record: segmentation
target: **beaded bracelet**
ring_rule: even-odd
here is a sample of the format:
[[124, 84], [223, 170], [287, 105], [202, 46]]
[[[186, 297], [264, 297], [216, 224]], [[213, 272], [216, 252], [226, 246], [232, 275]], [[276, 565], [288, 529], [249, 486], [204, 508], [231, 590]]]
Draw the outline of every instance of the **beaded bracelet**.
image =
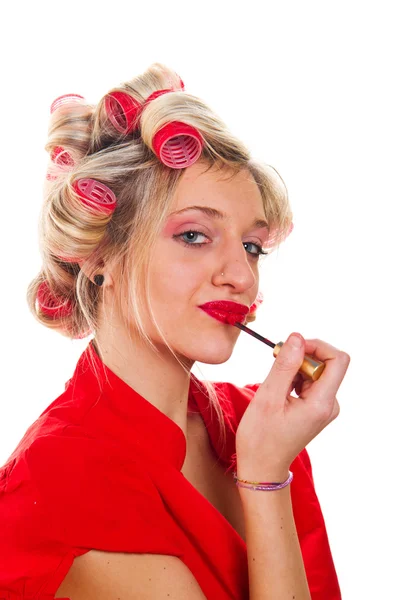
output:
[[273, 491], [281, 489], [285, 487], [291, 483], [293, 479], [293, 473], [289, 470], [289, 476], [287, 480], [283, 483], [263, 482], [254, 482], [243, 480], [238, 478], [236, 472], [232, 473], [237, 486], [249, 489], [263, 491]]

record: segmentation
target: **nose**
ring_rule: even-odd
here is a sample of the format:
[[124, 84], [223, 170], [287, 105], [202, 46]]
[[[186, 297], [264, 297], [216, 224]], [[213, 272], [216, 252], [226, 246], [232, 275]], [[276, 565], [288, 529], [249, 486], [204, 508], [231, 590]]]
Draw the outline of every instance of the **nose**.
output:
[[253, 286], [257, 283], [257, 261], [252, 259], [242, 244], [236, 241], [232, 241], [225, 244], [221, 252], [222, 256], [217, 265], [213, 279], [214, 285], [231, 285], [237, 292], [241, 292], [245, 291]]

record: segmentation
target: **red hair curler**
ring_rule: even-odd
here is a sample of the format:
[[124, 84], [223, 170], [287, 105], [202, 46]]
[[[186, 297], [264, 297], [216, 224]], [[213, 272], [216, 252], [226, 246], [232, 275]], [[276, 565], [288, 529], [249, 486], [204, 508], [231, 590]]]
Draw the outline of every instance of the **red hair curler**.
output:
[[[153, 135], [152, 145], [155, 153], [163, 164], [171, 168], [179, 169], [188, 167], [198, 160], [201, 154], [204, 142], [203, 137], [194, 127], [178, 121], [173, 121], [165, 125]], [[140, 115], [150, 102], [164, 94], [176, 91], [172, 88], [157, 90], [148, 96], [143, 105], [136, 101], [128, 94], [124, 92], [112, 92], [105, 97], [105, 107], [108, 117], [115, 128], [120, 132], [126, 134], [139, 127]], [[182, 91], [184, 88], [183, 82], [178, 75]]]
[[50, 110], [51, 115], [55, 110], [62, 106], [73, 103], [81, 103], [82, 100], [85, 100], [83, 96], [76, 94], [65, 94], [55, 99], [51, 105]]
[[39, 286], [37, 295], [37, 299], [41, 312], [47, 316], [56, 319], [69, 316], [72, 314], [73, 308], [71, 301], [67, 300], [63, 301], [62, 299], [55, 296], [51, 292], [47, 281], [43, 281]]
[[[118, 91], [112, 92], [105, 97], [105, 109], [109, 119], [117, 131], [121, 133], [126, 134], [138, 128], [139, 120], [141, 114], [143, 110], [151, 101], [164, 94], [175, 91], [172, 87], [167, 89], [157, 90], [148, 96], [143, 105], [127, 93]], [[181, 84], [181, 89], [185, 88], [182, 81], [179, 77]]]
[[144, 103], [143, 108], [144, 108], [153, 100], [164, 94], [169, 93], [175, 91], [173, 88], [167, 88], [169, 89], [165, 89], [157, 90], [149, 95]]
[[116, 209], [116, 197], [112, 190], [102, 183], [96, 180], [88, 178], [83, 178], [74, 182], [72, 186], [84, 204], [92, 209], [105, 214], [110, 214]]
[[130, 133], [138, 128], [139, 119], [143, 109], [150, 102], [157, 97], [167, 92], [174, 91], [172, 89], [158, 90], [149, 96], [143, 105], [127, 93], [118, 91], [112, 92], [105, 97], [105, 109], [108, 117], [115, 129], [121, 133], [126, 134]]
[[171, 168], [179, 169], [188, 167], [197, 161], [202, 152], [203, 144], [203, 139], [200, 133], [194, 127], [178, 121], [174, 121], [163, 126], [154, 136], [152, 142], [154, 150], [162, 163]]
[[121, 133], [126, 134], [136, 129], [137, 124], [142, 108], [142, 104], [125, 92], [115, 91], [117, 92], [112, 92], [105, 97], [105, 109], [108, 117], [115, 129]]

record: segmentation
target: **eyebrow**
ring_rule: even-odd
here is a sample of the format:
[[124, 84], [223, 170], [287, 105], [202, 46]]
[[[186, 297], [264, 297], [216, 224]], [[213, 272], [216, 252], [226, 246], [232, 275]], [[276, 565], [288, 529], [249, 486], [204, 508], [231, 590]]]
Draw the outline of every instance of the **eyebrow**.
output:
[[[199, 206], [195, 205], [195, 206], [186, 207], [178, 211], [169, 214], [168, 218], [172, 216], [177, 215], [190, 210], [197, 210], [202, 212], [209, 217], [219, 220], [225, 220], [229, 217], [226, 214], [214, 208], [205, 206]], [[256, 218], [251, 224], [249, 228], [264, 228], [269, 229], [268, 223], [263, 219]]]

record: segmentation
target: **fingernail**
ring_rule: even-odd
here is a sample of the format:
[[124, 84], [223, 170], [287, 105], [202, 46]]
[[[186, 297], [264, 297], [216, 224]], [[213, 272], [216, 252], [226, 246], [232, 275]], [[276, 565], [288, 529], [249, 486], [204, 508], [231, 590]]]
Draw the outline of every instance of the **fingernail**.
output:
[[289, 345], [297, 349], [302, 347], [303, 341], [298, 335], [294, 334], [293, 334], [289, 336], [288, 340], [287, 340]]

